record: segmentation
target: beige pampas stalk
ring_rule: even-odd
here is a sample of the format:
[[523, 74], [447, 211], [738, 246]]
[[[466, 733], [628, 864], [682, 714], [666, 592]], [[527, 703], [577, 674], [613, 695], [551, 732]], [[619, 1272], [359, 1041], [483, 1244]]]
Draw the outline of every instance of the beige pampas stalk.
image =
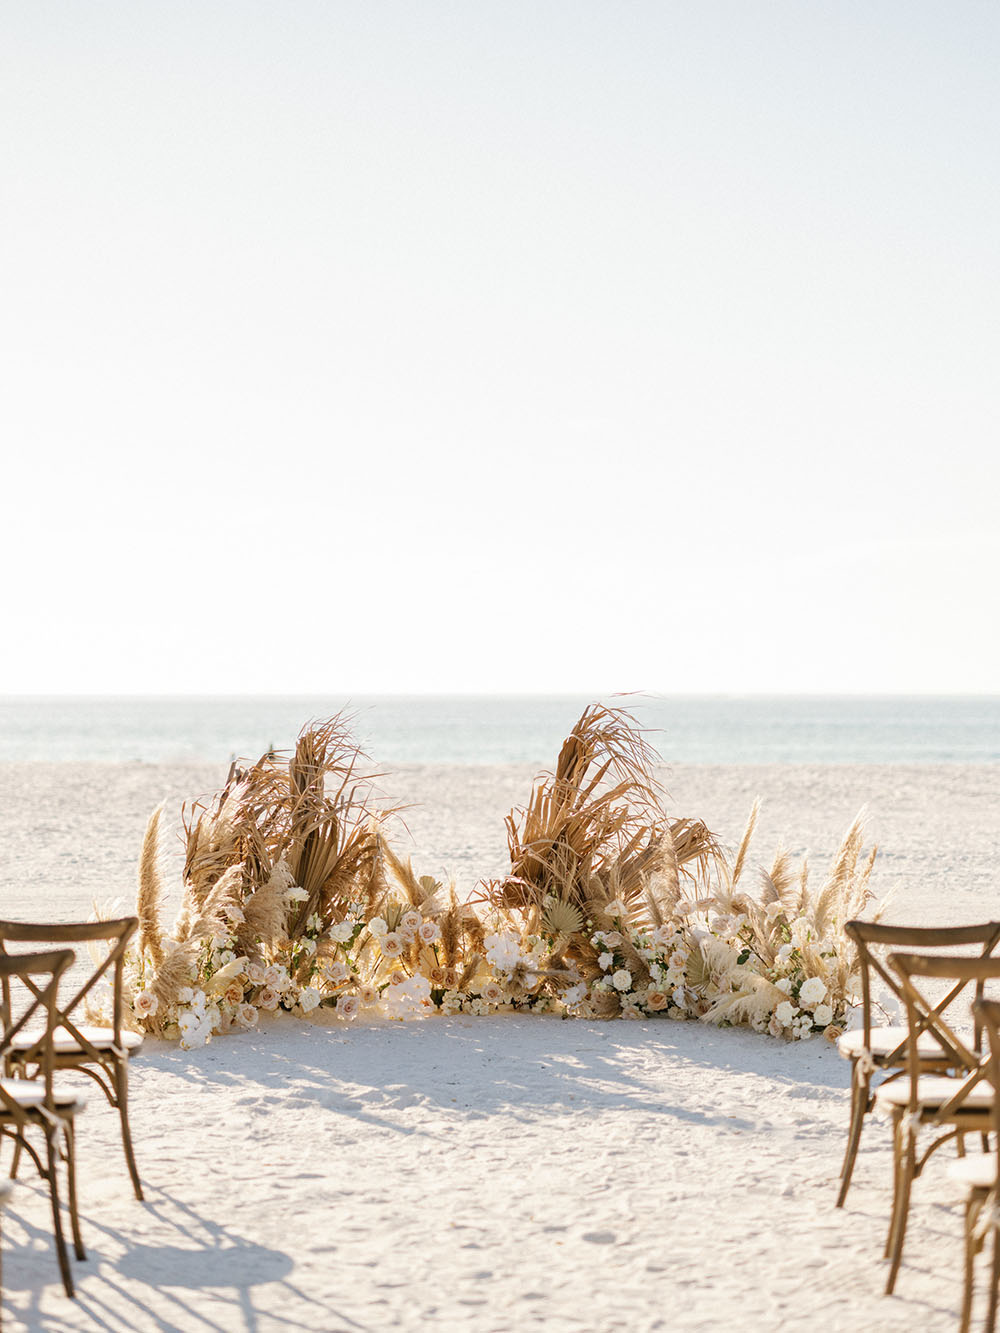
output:
[[161, 803], [151, 814], [146, 829], [139, 862], [139, 881], [137, 897], [137, 913], [139, 920], [139, 954], [148, 953], [155, 968], [160, 968], [164, 955], [160, 919], [163, 897], [163, 890], [159, 869], [159, 824], [165, 803]]
[[754, 801], [742, 839], [733, 866], [731, 874], [731, 886], [735, 887], [741, 875], [745, 862], [746, 857], [759, 815], [761, 803], [759, 796]]

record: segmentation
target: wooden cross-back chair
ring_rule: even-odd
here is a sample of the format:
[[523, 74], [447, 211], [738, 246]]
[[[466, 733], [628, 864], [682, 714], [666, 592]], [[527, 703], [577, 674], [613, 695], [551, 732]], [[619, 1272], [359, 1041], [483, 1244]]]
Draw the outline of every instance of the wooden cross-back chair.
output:
[[[63, 1231], [57, 1169], [61, 1155], [66, 1159], [68, 1204], [77, 1258], [85, 1259], [77, 1209], [74, 1118], [85, 1106], [84, 1099], [72, 1093], [65, 1093], [53, 1087], [54, 1059], [54, 1034], [58, 1020], [57, 992], [60, 980], [74, 961], [73, 950], [61, 950], [0, 957], [0, 1058], [4, 1062], [30, 1025], [35, 1029], [34, 1044], [38, 1069], [36, 1079], [0, 1078], [0, 1140], [12, 1138], [17, 1155], [23, 1149], [31, 1158], [48, 1185], [59, 1268], [67, 1295], [75, 1295]], [[44, 1161], [31, 1141], [30, 1133], [39, 1129], [45, 1142]]]
[[[0, 921], [0, 958], [8, 952], [8, 944], [35, 943], [80, 944], [107, 941], [107, 952], [67, 1001], [59, 1004], [53, 1046], [54, 1068], [84, 1073], [99, 1085], [111, 1105], [119, 1111], [124, 1151], [136, 1198], [144, 1198], [136, 1164], [129, 1121], [128, 1076], [129, 1059], [142, 1047], [142, 1035], [123, 1027], [123, 976], [125, 951], [139, 924], [136, 917], [94, 922], [59, 924]], [[30, 1078], [38, 1075], [37, 1033], [22, 1033], [6, 1058], [6, 1072]], [[106, 978], [112, 989], [111, 1027], [89, 1026], [81, 1017], [86, 1000]]]
[[[972, 1017], [967, 991], [973, 990], [975, 1002], [982, 999], [987, 981], [1000, 981], [1000, 958], [898, 953], [891, 953], [887, 961], [898, 977], [906, 1006], [909, 1036], [903, 1078], [881, 1085], [876, 1094], [876, 1105], [890, 1114], [893, 1130], [893, 1206], [885, 1252], [891, 1263], [885, 1292], [893, 1291], [903, 1252], [912, 1184], [936, 1149], [953, 1138], [964, 1154], [964, 1136], [971, 1131], [986, 1135], [991, 1126], [994, 1095], [981, 1048], [982, 1030], [976, 1018], [969, 1040], [958, 1027]], [[917, 1051], [917, 1039], [927, 1032], [955, 1061], [950, 1075], [928, 1072]], [[927, 1146], [918, 1152], [918, 1138], [922, 1128], [939, 1131]], [[935, 992], [946, 987], [945, 996], [935, 996]]]
[[[838, 1041], [839, 1053], [852, 1062], [850, 1127], [841, 1170], [837, 1207], [843, 1207], [850, 1186], [864, 1121], [875, 1104], [871, 1081], [877, 1072], [887, 1082], [900, 1078], [906, 1070], [908, 1027], [904, 1025], [880, 1025], [873, 1021], [873, 984], [877, 978], [905, 1010], [905, 1002], [898, 977], [888, 966], [880, 951], [892, 948], [947, 952], [979, 945], [980, 957], [990, 956], [1000, 941], [1000, 922], [987, 922], [965, 927], [910, 927], [855, 921], [846, 924], [845, 930], [856, 946], [862, 990], [862, 1026], [843, 1035]], [[962, 1065], [961, 1056], [941, 1044], [931, 1027], [918, 1030], [916, 1052], [925, 1073], [945, 1073]], [[955, 999], [967, 983], [958, 983], [952, 996], [945, 1001], [944, 1008]]]
[[[996, 1150], [967, 1156], [950, 1165], [949, 1175], [966, 1187], [964, 1282], [960, 1333], [969, 1333], [974, 1295], [975, 1256], [982, 1248], [988, 1236], [992, 1235], [992, 1249], [988, 1306], [984, 1329], [992, 1333], [996, 1325], [1000, 1284], [1000, 1153]], [[987, 1038], [986, 1069], [988, 1079], [994, 1090], [1000, 1088], [1000, 1002], [980, 997], [974, 1004], [975, 1015]], [[991, 1130], [995, 1146], [1000, 1146], [1000, 1097], [995, 1096], [991, 1113]]]

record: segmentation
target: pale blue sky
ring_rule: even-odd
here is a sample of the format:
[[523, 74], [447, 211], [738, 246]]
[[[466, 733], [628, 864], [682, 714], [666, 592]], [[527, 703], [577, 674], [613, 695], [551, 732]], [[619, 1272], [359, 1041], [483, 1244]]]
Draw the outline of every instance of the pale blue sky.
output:
[[8, 0], [0, 16], [2, 430], [9, 456], [1, 544], [10, 644], [0, 666], [0, 692], [728, 691], [997, 691], [997, 424], [1000, 10], [990, 3], [824, 2], [321, 2]]

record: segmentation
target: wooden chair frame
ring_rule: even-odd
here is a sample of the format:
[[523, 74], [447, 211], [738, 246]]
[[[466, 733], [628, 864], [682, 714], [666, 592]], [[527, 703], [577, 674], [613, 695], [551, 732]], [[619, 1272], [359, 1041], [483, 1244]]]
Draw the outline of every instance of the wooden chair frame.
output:
[[[840, 1173], [840, 1184], [836, 1206], [843, 1207], [850, 1186], [865, 1118], [875, 1106], [872, 1079], [875, 1073], [884, 1073], [883, 1083], [897, 1079], [905, 1073], [907, 1044], [905, 1035], [892, 1050], [873, 1054], [872, 1030], [873, 1026], [872, 980], [876, 975], [905, 1008], [905, 1002], [899, 980], [875, 950], [890, 947], [948, 950], [979, 944], [982, 957], [991, 955], [1000, 940], [1000, 922], [988, 922], [966, 927], [933, 928], [896, 926], [855, 920], [846, 924], [845, 931], [855, 944], [859, 962], [862, 991], [863, 1048], [848, 1052], [851, 1063], [851, 1106], [848, 1138]], [[956, 1067], [956, 1052], [942, 1048], [940, 1055], [924, 1052], [920, 1056], [925, 1072], [945, 1072]], [[948, 1003], [961, 991], [964, 985], [959, 985]], [[929, 1028], [923, 1030], [929, 1035], [934, 1035]]]
[[[986, 1064], [981, 1051], [982, 1028], [976, 1017], [973, 1044], [968, 1046], [945, 1015], [968, 987], [974, 986], [975, 1001], [982, 1000], [986, 981], [1000, 978], [1000, 958], [894, 953], [887, 960], [898, 977], [906, 1008], [909, 1033], [905, 1064], [907, 1098], [890, 1106], [893, 1130], [893, 1208], [884, 1252], [891, 1264], [885, 1292], [892, 1293], [902, 1258], [912, 1185], [934, 1152], [945, 1143], [956, 1138], [960, 1152], [964, 1152], [964, 1135], [970, 1132], [989, 1133], [994, 1099], [991, 1095], [986, 1105], [972, 1105], [970, 1095], [986, 1078]], [[954, 1057], [954, 1093], [928, 1101], [921, 1092], [921, 1076], [928, 1072], [915, 1047], [919, 1034], [929, 1032]], [[941, 1000], [933, 1001], [920, 989], [919, 981], [954, 982]], [[942, 1130], [924, 1151], [918, 1153], [917, 1134], [923, 1125]]]
[[[961, 1315], [960, 1333], [969, 1333], [974, 1292], [975, 1256], [982, 1249], [988, 1234], [992, 1231], [992, 1254], [988, 1311], [984, 1329], [989, 1333], [995, 1331], [998, 1309], [998, 1290], [1000, 1286], [1000, 1151], [995, 1151], [986, 1159], [982, 1182], [970, 1185], [965, 1209], [964, 1232], [963, 1301]], [[995, 1090], [1000, 1089], [1000, 1002], [979, 997], [974, 1003], [975, 1016], [987, 1039], [986, 1075]], [[996, 1145], [1000, 1148], [1000, 1097], [995, 1097], [991, 1115], [991, 1131]]]
[[[122, 1040], [124, 958], [128, 945], [139, 925], [136, 916], [98, 922], [55, 924], [0, 921], [0, 959], [7, 953], [8, 943], [39, 943], [76, 944], [109, 940], [108, 953], [67, 1002], [58, 1005], [57, 1037], [71, 1037], [76, 1046], [75, 1050], [53, 1049], [53, 1060], [55, 1069], [81, 1072], [98, 1084], [111, 1106], [119, 1111], [124, 1152], [136, 1199], [143, 1200], [143, 1192], [136, 1164], [128, 1115], [128, 1067], [130, 1053]], [[110, 1042], [96, 1045], [73, 1019], [86, 997], [110, 971], [113, 995], [111, 1037]], [[6, 1072], [35, 1078], [39, 1071], [37, 1045], [9, 1053], [5, 1058]]]
[[[29, 1023], [44, 1018], [44, 1031], [35, 1043], [37, 1067], [36, 1078], [43, 1084], [41, 1097], [22, 1101], [14, 1087], [0, 1083], [0, 1140], [12, 1137], [18, 1157], [22, 1148], [31, 1157], [49, 1189], [58, 1262], [67, 1296], [75, 1295], [63, 1231], [57, 1165], [61, 1154], [66, 1160], [68, 1201], [76, 1257], [86, 1259], [79, 1224], [76, 1185], [74, 1116], [79, 1104], [74, 1098], [57, 1098], [53, 1085], [54, 1062], [53, 1041], [59, 1013], [57, 994], [61, 979], [76, 957], [70, 949], [0, 957], [0, 1056], [5, 1066], [12, 1044]], [[29, 994], [25, 1006], [15, 1016], [11, 982], [16, 981]], [[27, 1136], [29, 1129], [41, 1129], [45, 1142], [45, 1163]]]

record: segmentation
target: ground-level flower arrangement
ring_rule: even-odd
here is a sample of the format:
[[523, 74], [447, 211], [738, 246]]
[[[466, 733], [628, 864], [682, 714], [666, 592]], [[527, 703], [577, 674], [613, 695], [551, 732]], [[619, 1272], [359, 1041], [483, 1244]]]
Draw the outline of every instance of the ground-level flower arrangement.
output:
[[264, 1014], [282, 1011], [348, 1022], [367, 1012], [395, 1018], [525, 1011], [594, 1018], [663, 1018], [745, 1026], [786, 1040], [839, 1036], [857, 992], [853, 948], [842, 927], [869, 904], [874, 848], [865, 855], [863, 812], [852, 824], [818, 890], [811, 887], [808, 867], [779, 848], [767, 868], [750, 869], [750, 846], [759, 812], [756, 803], [739, 847], [730, 854], [700, 820], [670, 817], [652, 772], [657, 758], [629, 713], [595, 704], [586, 710], [563, 745], [554, 771], [536, 779], [528, 802], [506, 819], [511, 870], [501, 879], [482, 882], [469, 901], [396, 854], [387, 836], [395, 812], [380, 799], [343, 717], [304, 729], [290, 755], [270, 752], [249, 767], [234, 766], [221, 793], [185, 806], [183, 892], [180, 912], [169, 930], [162, 924], [161, 810], [150, 819], [140, 861], [138, 944], [126, 962], [126, 995], [134, 1027], [194, 1047], [223, 1032], [253, 1029]]

